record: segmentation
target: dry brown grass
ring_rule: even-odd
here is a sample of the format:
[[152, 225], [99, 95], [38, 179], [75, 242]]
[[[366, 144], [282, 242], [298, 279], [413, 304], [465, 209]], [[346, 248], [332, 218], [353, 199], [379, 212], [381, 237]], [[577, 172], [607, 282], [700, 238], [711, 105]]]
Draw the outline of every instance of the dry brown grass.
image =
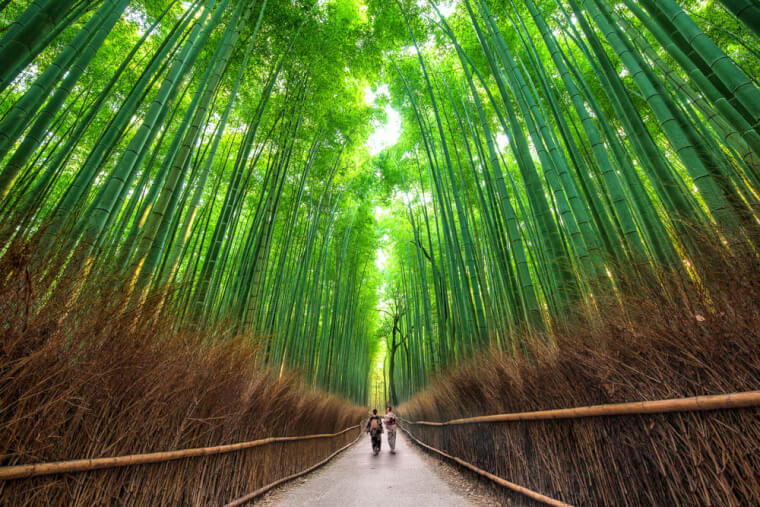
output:
[[[760, 263], [752, 251], [729, 254], [706, 245], [698, 264], [703, 271], [701, 284], [675, 273], [662, 274], [662, 285], [640, 282], [623, 299], [625, 311], [614, 301], [601, 305], [599, 318], [590, 323], [568, 323], [555, 333], [556, 346], [534, 347], [532, 361], [510, 359], [495, 349], [437, 379], [430, 388], [399, 409], [410, 420], [445, 420], [461, 417], [632, 401], [652, 400], [760, 389]], [[467, 425], [446, 427], [411, 426], [413, 433], [426, 443], [527, 488], [576, 505], [760, 505], [760, 420], [756, 408], [723, 411]], [[504, 497], [521, 502], [526, 501], [505, 490]]]
[[[35, 292], [36, 277], [27, 270], [28, 248], [15, 247], [0, 264], [0, 466], [92, 457], [112, 456], [243, 442], [266, 437], [336, 432], [359, 422], [365, 411], [346, 402], [303, 387], [295, 374], [279, 377], [259, 365], [258, 347], [250, 338], [229, 336], [223, 340], [208, 339], [226, 334], [223, 329], [180, 329], [168, 315], [155, 319], [156, 300], [150, 297], [143, 306], [129, 305], [126, 293], [112, 279], [86, 283], [74, 304], [64, 296], [73, 292], [77, 282], [60, 282], [55, 292], [62, 300], [45, 300], [45, 295]], [[0, 482], [0, 503], [10, 505], [89, 505], [113, 503], [131, 505], [203, 505], [224, 503], [315, 463], [355, 438], [353, 431], [336, 438], [274, 444], [234, 453], [100, 471]]]

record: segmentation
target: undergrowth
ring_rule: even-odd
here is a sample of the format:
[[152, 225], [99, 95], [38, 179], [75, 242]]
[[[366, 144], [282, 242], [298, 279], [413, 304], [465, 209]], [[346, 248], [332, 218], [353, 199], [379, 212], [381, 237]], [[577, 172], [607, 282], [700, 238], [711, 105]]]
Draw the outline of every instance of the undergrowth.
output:
[[[266, 437], [333, 433], [359, 423], [365, 411], [344, 401], [304, 387], [296, 374], [273, 372], [261, 366], [261, 346], [249, 337], [233, 335], [223, 328], [183, 327], [159, 301], [163, 294], [150, 296], [141, 304], [131, 303], [127, 292], [115, 279], [59, 280], [54, 291], [36, 291], [42, 276], [30, 272], [28, 246], [15, 246], [0, 260], [0, 466], [122, 455], [237, 443]], [[129, 505], [204, 505], [225, 503], [315, 463], [355, 438], [356, 431], [335, 438], [280, 443], [227, 454], [89, 472], [0, 482], [0, 503], [11, 505], [90, 505], [115, 503]]]
[[[731, 252], [705, 244], [699, 259], [691, 259], [701, 272], [699, 280], [680, 272], [661, 273], [658, 280], [631, 280], [625, 294], [603, 300], [592, 318], [567, 322], [553, 330], [550, 340], [532, 339], [531, 343], [552, 343], [533, 346], [528, 359], [516, 359], [495, 348], [437, 378], [429, 389], [401, 407], [401, 414], [410, 420], [446, 420], [470, 416], [760, 390], [760, 264], [754, 251], [734, 248]], [[757, 408], [705, 412], [460, 425], [444, 427], [409, 425], [411, 432], [424, 442], [522, 486], [575, 505], [760, 505], [760, 420]], [[504, 496], [512, 501], [528, 502], [504, 489]]]

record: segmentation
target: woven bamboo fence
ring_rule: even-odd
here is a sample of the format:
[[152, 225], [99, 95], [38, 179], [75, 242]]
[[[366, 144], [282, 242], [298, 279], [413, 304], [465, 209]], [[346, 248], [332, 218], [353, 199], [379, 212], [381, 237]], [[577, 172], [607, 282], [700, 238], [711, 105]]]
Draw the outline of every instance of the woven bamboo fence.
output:
[[[760, 390], [718, 395], [699, 396], [662, 400], [607, 404], [561, 409], [510, 413], [455, 419], [444, 421], [410, 421], [400, 418], [405, 425], [428, 429], [422, 432], [442, 448], [454, 447], [451, 442], [464, 436], [461, 432], [446, 438], [443, 434], [431, 435], [430, 431], [437, 430], [447, 427], [462, 427], [476, 424], [527, 423], [535, 421], [553, 421], [565, 419], [602, 418], [621, 416], [635, 416], [658, 415], [681, 412], [690, 413], [713, 411], [746, 409], [760, 406]], [[479, 466], [422, 441], [423, 440], [402, 426], [402, 430], [414, 441], [423, 448], [453, 461], [477, 474], [513, 491], [543, 504], [563, 507], [571, 504], [514, 483]], [[533, 469], [528, 471], [534, 475], [541, 475], [541, 470]], [[476, 458], [478, 445], [471, 444]], [[567, 477], [565, 481], [569, 484], [574, 482], [573, 477]], [[602, 503], [609, 504], [609, 500], [603, 499]]]
[[[156, 477], [176, 476], [186, 472], [189, 479], [204, 475], [203, 471], [220, 470], [220, 464], [198, 463], [201, 458], [217, 459], [226, 454], [229, 469], [221, 479], [216, 473], [212, 483], [227, 480], [228, 486], [197, 484], [198, 495], [190, 493], [182, 499], [184, 503], [199, 505], [218, 497], [217, 493], [224, 491], [229, 492], [231, 483], [236, 485], [237, 498], [228, 505], [241, 505], [285, 482], [314, 470], [356, 442], [361, 435], [360, 425], [355, 425], [334, 433], [297, 436], [273, 437], [232, 444], [121, 456], [81, 459], [0, 467], [0, 497], [5, 485], [16, 483], [14, 490], [18, 491], [18, 481], [29, 481], [29, 489], [44, 487], [45, 476], [93, 473], [105, 473], [116, 474], [111, 484], [117, 485], [120, 479], [127, 485], [138, 476], [155, 472]], [[138, 491], [123, 486], [114, 488], [108, 499], [124, 504], [138, 504], [148, 501], [162, 501], [160, 492]], [[247, 483], [254, 492], [239, 496]], [[169, 470], [171, 462], [178, 462], [173, 472]], [[118, 475], [118, 469], [134, 469]], [[300, 446], [293, 450], [292, 445]]]

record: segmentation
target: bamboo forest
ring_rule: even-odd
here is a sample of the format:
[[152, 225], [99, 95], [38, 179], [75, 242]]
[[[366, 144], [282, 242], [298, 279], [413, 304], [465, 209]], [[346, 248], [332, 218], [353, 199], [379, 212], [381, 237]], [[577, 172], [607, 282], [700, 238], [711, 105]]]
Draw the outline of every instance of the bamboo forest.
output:
[[[376, 500], [362, 484], [370, 462], [391, 482], [399, 505], [748, 505], [760, 503], [760, 250], [760, 3], [754, 0], [3, 0], [0, 11], [0, 505], [241, 505], [274, 490], [271, 505], [356, 505]], [[399, 454], [373, 456], [362, 441], [327, 465], [325, 475], [349, 465], [357, 476], [274, 488], [330, 459], [361, 438], [372, 409], [380, 410], [392, 454], [399, 420]], [[467, 500], [442, 478], [427, 479], [422, 453], [454, 462], [460, 481], [477, 485]], [[326, 490], [328, 482], [355, 481], [354, 491]], [[422, 475], [402, 482], [400, 464]]]

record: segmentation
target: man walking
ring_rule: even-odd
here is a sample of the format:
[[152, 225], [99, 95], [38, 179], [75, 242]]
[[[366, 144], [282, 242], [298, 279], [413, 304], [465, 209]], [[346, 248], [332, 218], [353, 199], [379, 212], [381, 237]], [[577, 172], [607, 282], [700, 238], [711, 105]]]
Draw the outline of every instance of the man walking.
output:
[[395, 415], [392, 411], [392, 407], [388, 405], [386, 413], [384, 420], [384, 424], [387, 435], [387, 438], [390, 449], [391, 454], [395, 454], [396, 429], [397, 427], [397, 419]]

